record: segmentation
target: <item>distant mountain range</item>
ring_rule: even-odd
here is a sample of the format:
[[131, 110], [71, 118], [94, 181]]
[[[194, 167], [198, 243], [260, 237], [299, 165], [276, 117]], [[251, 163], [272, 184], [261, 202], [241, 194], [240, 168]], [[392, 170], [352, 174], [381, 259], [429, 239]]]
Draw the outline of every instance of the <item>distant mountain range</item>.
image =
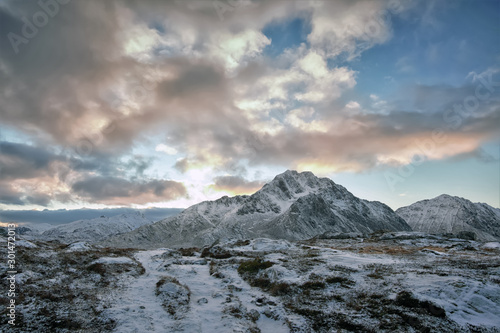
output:
[[154, 221], [158, 221], [167, 217], [180, 213], [183, 209], [173, 208], [158, 208], [158, 207], [142, 209], [137, 209], [126, 207], [119, 208], [115, 208], [91, 209], [87, 208], [73, 209], [63, 209], [51, 210], [47, 209], [41, 210], [0, 210], [0, 223], [17, 223], [20, 225], [27, 226], [39, 229], [40, 224], [48, 223], [51, 226], [70, 223], [79, 220], [88, 220], [97, 218], [101, 216], [106, 216], [110, 217], [125, 214], [133, 214], [140, 211], [147, 219]]
[[444, 195], [428, 200], [423, 200], [394, 211], [384, 203], [359, 199], [343, 187], [327, 178], [319, 178], [310, 172], [286, 171], [276, 177], [254, 194], [230, 197], [225, 196], [215, 201], [205, 201], [187, 208], [179, 214], [156, 222], [139, 212], [77, 221], [56, 226], [36, 223], [26, 224], [18, 229], [18, 233], [29, 239], [57, 240], [66, 243], [79, 241], [98, 242], [105, 246], [146, 248], [203, 246], [219, 241], [240, 239], [265, 238], [293, 240], [301, 240], [319, 236], [326, 237], [339, 233], [369, 234], [376, 231], [415, 231], [433, 234], [447, 234], [453, 237], [474, 239], [482, 241], [500, 241], [500, 210], [483, 203], [474, 203], [463, 198]]
[[80, 220], [65, 224], [56, 225], [31, 223], [19, 226], [17, 232], [27, 239], [56, 240], [65, 243], [70, 243], [80, 241], [96, 242], [117, 234], [129, 232], [141, 226], [154, 223], [139, 212], [129, 214], [122, 214], [111, 217], [107, 217], [103, 216], [99, 218]]
[[467, 233], [479, 240], [487, 241], [500, 240], [500, 209], [495, 208], [483, 203], [473, 203], [467, 199], [443, 194], [433, 199], [419, 201], [411, 205], [397, 209], [396, 213], [404, 219], [414, 231], [419, 231], [434, 234], [444, 234], [465, 235]]
[[190, 207], [178, 215], [152, 224], [143, 226], [129, 233], [118, 235], [105, 241], [108, 246], [128, 247], [133, 246], [147, 248], [185, 246], [201, 246], [224, 240], [262, 237], [292, 240], [308, 239], [328, 232], [341, 233], [353, 232], [367, 234], [378, 230], [397, 231], [411, 231], [410, 226], [388, 206], [380, 202], [363, 200], [356, 197], [343, 187], [326, 178], [318, 178], [310, 172], [285, 171], [252, 195], [248, 196], [223, 197], [217, 200], [203, 202]]

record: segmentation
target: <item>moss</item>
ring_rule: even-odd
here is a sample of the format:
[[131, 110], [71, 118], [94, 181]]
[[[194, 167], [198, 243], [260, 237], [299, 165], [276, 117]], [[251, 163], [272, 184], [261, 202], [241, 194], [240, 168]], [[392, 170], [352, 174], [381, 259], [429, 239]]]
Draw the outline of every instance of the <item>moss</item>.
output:
[[420, 307], [420, 301], [414, 297], [413, 298], [413, 294], [407, 291], [401, 291], [396, 297], [396, 304], [402, 306], [411, 308], [415, 308]]
[[201, 253], [201, 258], [205, 258], [208, 257], [216, 259], [227, 259], [232, 257], [233, 255], [228, 251], [217, 246], [209, 248], [204, 248]]
[[260, 288], [265, 290], [269, 290], [271, 288], [272, 284], [271, 280], [270, 280], [266, 278], [255, 278], [250, 281], [251, 286]]
[[237, 246], [246, 246], [250, 244], [250, 240], [238, 240], [232, 245]]
[[284, 282], [280, 282], [280, 283], [273, 283], [269, 290], [270, 294], [274, 296], [283, 296], [289, 294], [292, 290], [292, 285], [289, 284]]
[[182, 248], [178, 249], [182, 256], [195, 256], [195, 253], [200, 251], [200, 249], [195, 247], [190, 247], [192, 248]]
[[260, 258], [256, 258], [256, 259], [243, 262], [239, 265], [238, 269], [238, 273], [242, 274], [245, 273], [252, 273], [254, 274], [261, 270], [266, 269], [274, 265], [275, 264], [269, 261], [264, 261]]
[[397, 296], [395, 301], [397, 305], [398, 305], [410, 308], [418, 308], [426, 310], [430, 315], [437, 317], [446, 317], [446, 313], [444, 309], [440, 307], [429, 301], [421, 301], [414, 297], [413, 294], [407, 291], [401, 291]]
[[373, 273], [367, 274], [367, 278], [368, 277], [375, 279], [383, 279], [383, 277], [380, 273], [376, 272], [371, 272]]
[[302, 284], [301, 287], [302, 289], [311, 290], [309, 289], [316, 290], [324, 289], [326, 286], [326, 285], [323, 281], [315, 280], [317, 281], [308, 281]]
[[104, 276], [106, 272], [106, 268], [104, 264], [100, 263], [95, 263], [91, 265], [87, 267], [87, 269], [92, 272], [94, 272], [99, 274], [102, 276]]
[[335, 283], [341, 284], [342, 287], [348, 288], [356, 283], [355, 282], [355, 281], [347, 277], [339, 276], [330, 276], [325, 279], [325, 282], [331, 284], [337, 284]]

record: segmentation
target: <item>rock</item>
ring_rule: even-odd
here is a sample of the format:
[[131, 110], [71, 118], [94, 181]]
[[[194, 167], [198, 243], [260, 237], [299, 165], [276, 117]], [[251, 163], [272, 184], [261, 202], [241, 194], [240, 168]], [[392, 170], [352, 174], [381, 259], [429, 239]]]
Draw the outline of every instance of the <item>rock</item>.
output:
[[213, 292], [212, 294], [212, 298], [220, 298], [224, 296], [219, 292]]
[[257, 310], [253, 309], [251, 309], [251, 310], [247, 312], [247, 317], [254, 322], [255, 322], [260, 318], [260, 314]]
[[227, 286], [228, 290], [233, 291], [239, 292], [242, 291], [242, 288], [235, 286], [231, 284]]
[[260, 307], [261, 306], [265, 305], [265, 298], [259, 298], [255, 301], [255, 305]]
[[182, 319], [182, 314], [189, 310], [190, 294], [189, 289], [185, 286], [179, 283], [176, 279], [172, 277], [166, 276], [161, 279], [157, 284], [156, 290], [156, 294], [161, 300], [163, 306], [167, 312], [177, 318], [181, 317]]
[[205, 304], [209, 302], [208, 301], [206, 298], [201, 298], [197, 300], [197, 303], [201, 305], [201, 304]]

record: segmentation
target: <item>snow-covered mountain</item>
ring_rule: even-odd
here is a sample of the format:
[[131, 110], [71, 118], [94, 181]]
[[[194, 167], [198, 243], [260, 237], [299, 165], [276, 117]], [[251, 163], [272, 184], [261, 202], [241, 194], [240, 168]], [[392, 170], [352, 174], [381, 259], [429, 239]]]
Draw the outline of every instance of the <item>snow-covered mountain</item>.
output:
[[458, 234], [462, 232], [474, 232], [478, 240], [490, 241], [491, 240], [500, 240], [500, 209], [495, 208], [483, 203], [473, 203], [466, 199], [454, 196], [446, 195], [441, 195], [433, 199], [419, 201], [409, 206], [400, 208], [395, 212], [401, 217], [411, 226], [414, 231], [418, 231], [436, 234], [447, 233]]
[[41, 233], [38, 238], [45, 240], [58, 240], [65, 243], [69, 243], [77, 241], [84, 241], [95, 242], [111, 236], [131, 231], [145, 225], [154, 223], [139, 212], [131, 214], [123, 214], [111, 217], [103, 217], [85, 220], [80, 220], [66, 224], [57, 225], [52, 228]]
[[347, 232], [370, 233], [377, 230], [406, 231], [412, 230], [407, 223], [387, 206], [379, 202], [371, 202], [357, 198], [343, 187], [326, 178], [318, 178], [310, 172], [285, 171], [252, 195], [248, 196], [223, 197], [214, 201], [207, 201], [190, 207], [177, 216], [168, 218], [153, 224], [141, 227], [129, 233], [107, 239], [105, 244], [112, 246], [128, 247], [132, 246], [152, 248], [166, 246], [200, 246], [210, 244], [218, 240], [245, 239], [263, 237], [292, 240], [307, 239], [328, 232]]
[[[29, 237], [32, 236], [37, 236], [45, 231], [50, 229], [54, 227], [54, 225], [47, 223], [39, 223], [25, 222], [23, 223], [14, 223], [17, 225], [16, 232], [17, 235], [21, 235]], [[6, 229], [10, 223], [0, 222], [0, 233], [7, 233]]]

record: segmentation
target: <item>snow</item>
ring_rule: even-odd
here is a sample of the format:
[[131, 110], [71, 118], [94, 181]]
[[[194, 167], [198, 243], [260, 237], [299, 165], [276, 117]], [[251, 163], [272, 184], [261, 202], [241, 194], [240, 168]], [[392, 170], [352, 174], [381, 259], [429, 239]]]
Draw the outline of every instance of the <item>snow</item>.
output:
[[[298, 283], [303, 282], [304, 276], [299, 275], [296, 271], [288, 269], [279, 264], [276, 264], [271, 267], [267, 269], [260, 274], [261, 277], [267, 277], [273, 280], [278, 280], [281, 282], [294, 283]], [[266, 259], [269, 259], [269, 256], [266, 256]]]
[[[340, 330], [342, 317], [352, 324], [377, 330], [383, 322], [394, 321], [398, 326], [388, 331], [412, 332], [414, 328], [403, 318], [417, 318], [422, 327], [429, 327], [438, 332], [496, 332], [500, 325], [500, 270], [497, 252], [498, 242], [481, 243], [434, 236], [429, 238], [419, 234], [415, 238], [411, 233], [393, 238], [345, 239], [317, 239], [299, 242], [280, 241], [260, 238], [244, 242], [220, 243], [216, 246], [230, 257], [223, 259], [215, 259], [196, 252], [190, 256], [182, 256], [183, 251], [165, 248], [146, 251], [126, 252], [102, 249], [68, 255], [55, 244], [36, 243], [45, 250], [25, 248], [28, 256], [35, 259], [16, 278], [19, 284], [31, 289], [37, 295], [42, 286], [55, 296], [62, 285], [74, 293], [74, 303], [66, 304], [83, 314], [93, 308], [100, 311], [87, 316], [96, 316], [95, 322], [116, 322], [115, 332], [270, 332], [314, 333], [313, 325], [321, 317], [321, 329]], [[413, 308], [398, 303], [397, 298], [404, 290], [425, 304], [433, 304], [445, 310], [445, 317], [437, 317], [428, 313], [430, 306]], [[36, 262], [42, 253], [49, 253], [69, 267], [47, 277], [37, 272], [47, 271]], [[57, 308], [59, 300], [53, 301], [42, 296], [34, 296], [36, 301], [18, 309], [32, 322], [35, 315], [34, 307], [40, 305]], [[273, 266], [251, 273], [237, 271], [241, 263], [256, 258], [271, 262]], [[100, 292], [98, 297], [81, 296], [81, 287], [92, 289], [97, 285]], [[109, 265], [102, 273], [88, 270], [89, 262]], [[44, 317], [38, 313], [37, 324], [47, 331]], [[91, 248], [85, 241], [67, 246], [78, 248]], [[66, 260], [71, 256], [89, 259], [76, 261]], [[268, 288], [254, 282], [267, 281]], [[318, 289], [312, 283], [324, 283]], [[40, 284], [31, 286], [35, 280]], [[39, 260], [48, 263], [53, 260]]]
[[96, 263], [103, 264], [134, 264], [134, 261], [131, 259], [127, 257], [102, 257], [92, 262], [92, 264]]
[[114, 235], [132, 231], [142, 226], [153, 223], [138, 212], [134, 214], [123, 214], [111, 217], [103, 217], [87, 220], [80, 220], [65, 224], [58, 225], [46, 230], [40, 235], [36, 236], [37, 238], [45, 240], [58, 240], [62, 242], [69, 243], [79, 241], [96, 242], [111, 236]]
[[[152, 224], [143, 226], [133, 231], [113, 236], [106, 240], [107, 246], [144, 248], [153, 249], [161, 246], [176, 247], [203, 247], [217, 242], [224, 242], [237, 239], [241, 240], [266, 237], [276, 239], [297, 240], [308, 239], [329, 232], [335, 232], [364, 234], [381, 229], [395, 231], [410, 231], [411, 229], [398, 215], [387, 206], [379, 202], [371, 202], [357, 198], [343, 187], [326, 178], [318, 178], [309, 172], [286, 171], [276, 177], [251, 196], [223, 197], [214, 201], [206, 201], [190, 207], [178, 215]], [[276, 244], [257, 243], [254, 250], [265, 250], [269, 246], [282, 250], [288, 247], [286, 243]]]
[[449, 256], [449, 254], [442, 252], [430, 249], [422, 249], [421, 252], [424, 253], [432, 254], [438, 256]]
[[[280, 251], [284, 251], [291, 250], [296, 248], [296, 246], [288, 241], [284, 240], [264, 238], [257, 238], [249, 241], [247, 245], [237, 246], [232, 246], [235, 250], [244, 251], [266, 252], [275, 251], [278, 256]], [[223, 245], [226, 246], [230, 246], [235, 242], [229, 242]]]
[[284, 333], [289, 333], [290, 331], [289, 329], [286, 325], [282, 324], [277, 324], [276, 320], [269, 318], [265, 315], [261, 315], [258, 320], [257, 323], [258, 327], [260, 328], [261, 332]]
[[17, 240], [15, 243], [16, 246], [31, 248], [35, 248], [38, 247], [38, 246], [31, 242], [26, 240]]
[[[357, 199], [341, 186], [307, 173], [285, 172], [253, 196], [227, 197], [193, 206], [177, 217], [153, 224], [138, 215], [80, 221], [50, 229], [42, 236], [72, 243], [65, 249], [50, 242], [33, 243], [22, 239], [18, 243], [33, 261], [30, 267], [16, 276], [20, 284], [30, 284], [32, 280], [42, 279], [38, 272], [48, 271], [40, 263], [52, 262], [46, 258], [61, 256], [66, 269], [42, 281], [49, 289], [69, 283], [68, 290], [75, 290], [75, 304], [83, 304], [79, 310], [99, 308], [98, 318], [116, 321], [115, 332], [306, 332], [311, 332], [318, 313], [332, 331], [340, 328], [340, 316], [345, 315], [349, 322], [370, 329], [396, 317], [402, 331], [414, 331], [406, 319], [415, 317], [424, 327], [432, 327], [434, 331], [455, 332], [468, 331], [467, 324], [480, 326], [479, 330], [500, 327], [500, 263], [498, 259], [499, 242], [491, 241], [487, 243], [427, 234], [427, 229], [418, 232], [400, 231], [373, 234], [362, 238], [356, 233], [347, 234], [359, 221], [355, 218], [346, 218], [343, 209], [361, 212], [384, 221], [383, 217], [393, 219], [394, 213], [379, 203]], [[491, 211], [486, 204], [468, 204], [464, 199], [442, 196], [435, 199], [440, 204], [424, 211], [441, 218], [435, 226], [440, 230], [462, 231], [469, 226], [456, 217], [462, 206], [472, 208], [481, 216]], [[101, 249], [90, 243], [114, 235], [127, 247], [159, 246], [205, 244], [218, 244], [192, 252], [194, 256], [183, 256], [186, 252], [168, 248], [132, 252]], [[431, 302], [445, 310], [446, 318], [433, 316], [424, 308], [413, 309], [396, 301], [401, 292], [408, 292], [421, 301]], [[78, 279], [93, 287], [98, 283], [106, 293], [102, 298], [87, 299], [78, 295]], [[326, 237], [298, 241], [275, 239], [269, 230], [279, 223], [286, 228], [274, 234], [278, 239], [288, 232], [295, 237], [309, 238], [309, 232], [319, 232]], [[257, 259], [272, 262], [254, 272], [238, 272], [241, 262]], [[419, 213], [425, 203], [417, 203], [408, 214], [427, 227], [434, 220], [426, 221]], [[324, 230], [327, 219], [334, 216], [345, 230]], [[324, 207], [328, 214], [315, 220], [307, 220], [308, 215], [316, 217], [316, 207]], [[88, 262], [107, 265], [107, 269], [88, 270]], [[44, 304], [58, 306], [49, 299], [43, 299]], [[67, 260], [73, 257], [83, 257], [89, 260]], [[389, 221], [397, 226], [401, 218]], [[302, 214], [306, 220], [294, 220]], [[487, 235], [476, 230], [480, 236]]]
[[500, 239], [500, 209], [494, 208], [486, 204], [480, 203], [474, 203], [463, 198], [446, 195], [442, 195], [432, 199], [419, 201], [409, 206], [399, 208], [396, 212], [411, 226], [414, 231], [419, 231], [434, 234], [442, 234], [447, 233], [457, 235], [462, 232], [467, 232], [474, 233], [477, 239], [484, 241], [492, 241]]
[[[249, 307], [248, 311], [258, 308], [251, 303], [260, 292], [255, 293], [251, 287], [236, 274], [228, 274], [226, 282], [210, 275], [208, 265], [173, 264], [174, 258], [165, 259], [163, 250], [139, 251], [135, 257], [146, 268], [146, 273], [135, 280], [130, 285], [119, 297], [107, 312], [108, 316], [118, 321], [115, 332], [236, 332], [238, 328], [244, 329], [246, 323], [224, 314], [228, 298], [234, 299], [231, 304], [239, 304]], [[156, 284], [163, 276], [170, 276], [177, 279], [180, 283], [188, 287], [191, 293], [188, 311], [176, 318], [168, 314], [162, 306], [160, 298], [156, 294]], [[256, 324], [263, 332], [289, 332], [284, 322], [266, 318], [262, 314]], [[228, 288], [228, 283], [242, 289], [238, 292], [240, 299], [236, 301], [236, 297]], [[168, 292], [175, 292], [169, 284]], [[168, 269], [163, 268], [168, 264]]]
[[422, 298], [430, 300], [443, 307], [451, 319], [464, 327], [468, 324], [489, 326], [490, 327], [500, 327], [500, 286], [462, 278], [454, 276], [428, 276], [424, 279], [417, 275], [410, 273], [407, 274], [405, 283], [411, 287], [414, 292]]
[[90, 244], [86, 242], [76, 242], [71, 244], [66, 248], [67, 253], [68, 252], [83, 251], [91, 250], [92, 248]]
[[482, 248], [489, 249], [500, 249], [500, 243], [498, 242], [489, 242], [484, 244], [483, 243]]
[[[31, 229], [31, 230], [32, 231], [27, 234], [38, 234], [50, 229], [54, 227], [54, 225], [53, 224], [45, 223], [24, 222], [15, 222], [16, 228], [23, 227], [25, 227]], [[0, 222], [0, 227], [7, 227], [9, 223]]]
[[15, 279], [16, 279], [16, 283], [20, 284], [24, 284], [25, 282], [31, 278], [41, 276], [41, 274], [39, 273], [34, 272], [30, 271], [26, 271], [16, 274]]
[[287, 250], [293, 247], [288, 241], [282, 240], [275, 240], [263, 238], [259, 238], [252, 241], [252, 249], [256, 251], [274, 251]]

